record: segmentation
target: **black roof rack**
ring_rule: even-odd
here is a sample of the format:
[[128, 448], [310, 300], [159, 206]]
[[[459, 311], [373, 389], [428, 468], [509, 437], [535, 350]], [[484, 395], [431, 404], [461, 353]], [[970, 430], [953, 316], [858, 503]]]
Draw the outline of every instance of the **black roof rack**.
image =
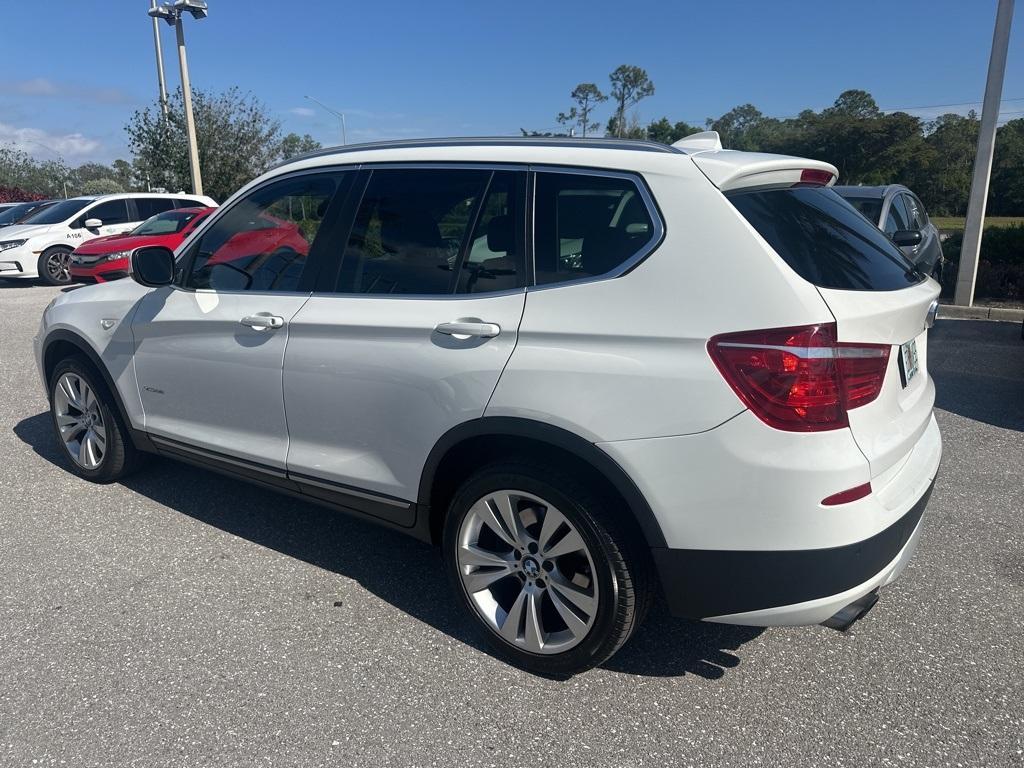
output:
[[449, 138], [432, 138], [405, 140], [395, 140], [371, 142], [324, 148], [292, 157], [274, 166], [275, 168], [302, 160], [331, 155], [378, 149], [422, 148], [456, 146], [534, 146], [609, 149], [677, 154], [686, 154], [673, 147], [655, 141], [613, 138], [535, 137], [453, 137]]

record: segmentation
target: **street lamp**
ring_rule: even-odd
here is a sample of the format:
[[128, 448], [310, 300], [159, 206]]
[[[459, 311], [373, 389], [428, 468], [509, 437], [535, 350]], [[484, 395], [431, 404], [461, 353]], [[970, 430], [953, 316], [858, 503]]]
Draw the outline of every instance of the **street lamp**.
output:
[[207, 3], [203, 0], [174, 0], [174, 2], [151, 7], [148, 12], [149, 16], [162, 19], [175, 27], [176, 33], [186, 124], [186, 130], [189, 147], [189, 160], [192, 179], [193, 193], [199, 195], [203, 194], [201, 175], [200, 171], [190, 84], [182, 20], [183, 14], [188, 11], [196, 21], [205, 18], [208, 14]]
[[347, 145], [346, 126], [346, 119], [344, 113], [339, 112], [327, 106], [319, 100], [307, 95], [304, 98], [314, 102], [327, 111], [335, 115], [340, 119], [340, 123], [342, 138], [342, 145]]

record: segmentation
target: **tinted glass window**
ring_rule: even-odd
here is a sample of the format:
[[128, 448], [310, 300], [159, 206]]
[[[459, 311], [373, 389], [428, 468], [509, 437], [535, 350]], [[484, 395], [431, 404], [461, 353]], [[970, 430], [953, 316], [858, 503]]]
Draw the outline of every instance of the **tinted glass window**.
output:
[[94, 200], [90, 199], [84, 200], [72, 199], [56, 203], [32, 214], [19, 223], [24, 224], [55, 224], [64, 222], [73, 217]]
[[910, 228], [919, 230], [924, 228], [928, 222], [927, 216], [922, 205], [913, 195], [907, 194], [900, 196], [904, 198], [909, 217]]
[[896, 230], [906, 230], [911, 228], [910, 223], [910, 219], [904, 203], [904, 195], [896, 195], [893, 199], [888, 210], [884, 227], [884, 231], [891, 236]]
[[37, 211], [41, 206], [47, 204], [40, 202], [26, 202], [3, 207], [0, 211], [0, 225], [16, 223]]
[[[455, 290], [460, 254], [465, 252], [479, 205], [492, 175], [488, 170], [464, 169], [380, 169], [373, 171], [362, 197], [344, 254], [336, 289], [344, 293], [411, 294], [429, 295], [448, 294]], [[492, 290], [484, 287], [474, 285], [475, 290]]]
[[96, 218], [101, 220], [103, 226], [122, 224], [133, 221], [126, 198], [101, 203], [85, 212], [79, 219], [83, 225], [85, 220]]
[[135, 202], [138, 213], [138, 219], [143, 220], [148, 219], [153, 216], [174, 209], [174, 200], [169, 198], [136, 198]]
[[133, 231], [132, 235], [156, 235], [175, 234], [184, 230], [199, 214], [192, 212], [169, 211], [150, 218]]
[[877, 226], [881, 214], [882, 198], [844, 197], [848, 202], [870, 221]]
[[177, 208], [183, 208], [200, 207], [202, 208], [209, 207], [209, 203], [193, 199], [176, 199], [173, 201]]
[[624, 178], [541, 172], [536, 175], [535, 219], [534, 223], [536, 280], [539, 285], [600, 275], [611, 271], [646, 247], [654, 237], [654, 225], [637, 185], [632, 180]]
[[340, 174], [303, 176], [274, 183], [257, 190], [231, 207], [198, 241], [185, 283], [190, 288], [229, 291], [296, 291], [307, 258], [328, 206], [336, 190]]
[[920, 282], [925, 277], [917, 273], [896, 246], [878, 229], [867, 221], [831, 189], [820, 187], [792, 187], [788, 188], [734, 193], [728, 196], [731, 202], [792, 269], [803, 278], [820, 287], [849, 290], [895, 290]]
[[522, 209], [525, 198], [525, 174], [509, 171], [494, 172], [476, 219], [475, 227], [460, 261], [457, 291], [461, 293], [471, 293], [508, 290], [524, 285], [524, 238]]

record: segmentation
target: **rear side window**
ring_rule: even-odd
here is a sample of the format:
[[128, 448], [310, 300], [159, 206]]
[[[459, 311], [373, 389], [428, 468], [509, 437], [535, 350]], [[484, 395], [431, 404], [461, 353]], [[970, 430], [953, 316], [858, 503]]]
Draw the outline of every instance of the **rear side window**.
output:
[[845, 197], [846, 200], [871, 222], [876, 225], [879, 220], [882, 206], [882, 198], [852, 197]]
[[210, 205], [206, 202], [193, 199], [176, 199], [172, 201], [177, 208], [207, 207]]
[[135, 202], [138, 212], [138, 219], [145, 220], [155, 215], [174, 209], [174, 200], [169, 198], [144, 198], [135, 198]]
[[808, 186], [731, 193], [727, 198], [795, 272], [818, 287], [834, 289], [880, 291], [901, 289], [918, 283], [924, 279], [885, 234], [870, 223], [836, 193], [829, 188]]
[[636, 182], [629, 178], [572, 173], [538, 172], [536, 178], [535, 207], [535, 260], [537, 284], [548, 284], [602, 275], [613, 271], [647, 248], [655, 237], [654, 221]]
[[[454, 293], [460, 272], [460, 263], [472, 237], [481, 202], [487, 191], [492, 171], [473, 169], [374, 169], [363, 194], [344, 254], [336, 291], [344, 293], [411, 295], [441, 295]], [[497, 259], [501, 254], [496, 252], [492, 257], [482, 256], [480, 263]]]

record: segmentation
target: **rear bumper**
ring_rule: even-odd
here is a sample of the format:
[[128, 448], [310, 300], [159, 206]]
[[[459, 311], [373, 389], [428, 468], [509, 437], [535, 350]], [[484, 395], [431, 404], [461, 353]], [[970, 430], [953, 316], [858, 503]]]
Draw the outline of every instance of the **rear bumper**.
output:
[[674, 615], [726, 623], [762, 626], [815, 624], [826, 620], [852, 601], [894, 580], [903, 570], [915, 551], [924, 512], [934, 484], [934, 478], [924, 493], [903, 516], [886, 529], [867, 539], [845, 546], [808, 550], [753, 551], [654, 549], [653, 556], [670, 609]]

